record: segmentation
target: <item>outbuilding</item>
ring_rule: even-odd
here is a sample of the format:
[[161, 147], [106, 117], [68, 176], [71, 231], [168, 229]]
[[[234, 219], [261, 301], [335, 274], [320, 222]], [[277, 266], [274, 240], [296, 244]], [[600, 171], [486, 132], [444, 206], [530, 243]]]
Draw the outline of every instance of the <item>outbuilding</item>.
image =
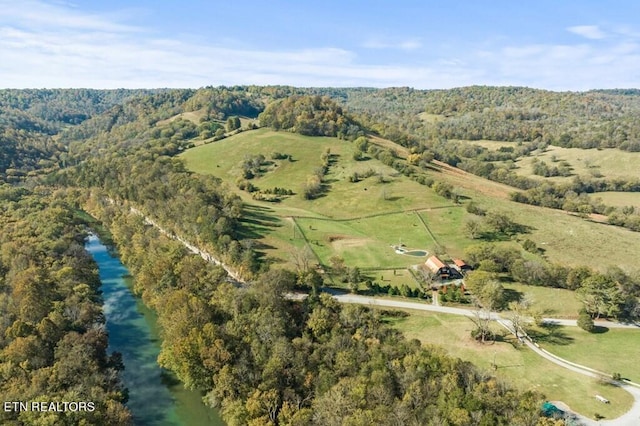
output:
[[466, 272], [472, 270], [473, 268], [461, 259], [453, 259], [453, 262], [457, 268], [460, 272]]

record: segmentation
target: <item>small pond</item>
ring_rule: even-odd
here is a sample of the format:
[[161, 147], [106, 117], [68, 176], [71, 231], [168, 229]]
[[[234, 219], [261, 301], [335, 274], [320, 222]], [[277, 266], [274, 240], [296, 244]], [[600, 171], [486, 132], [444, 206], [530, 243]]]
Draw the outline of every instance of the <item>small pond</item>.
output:
[[428, 252], [423, 250], [413, 250], [411, 251], [407, 251], [402, 254], [406, 255], [420, 257], [422, 257], [427, 256]]

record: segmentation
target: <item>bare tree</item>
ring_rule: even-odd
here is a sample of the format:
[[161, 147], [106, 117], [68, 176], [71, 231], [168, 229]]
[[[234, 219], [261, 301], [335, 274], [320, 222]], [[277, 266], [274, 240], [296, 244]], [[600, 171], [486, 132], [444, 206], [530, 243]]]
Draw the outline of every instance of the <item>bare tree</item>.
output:
[[530, 305], [530, 301], [526, 297], [521, 300], [510, 302], [508, 306], [510, 311], [508, 318], [511, 322], [514, 334], [515, 334], [516, 338], [520, 339], [520, 335], [519, 333], [521, 330], [523, 335], [526, 335], [525, 328], [530, 321], [527, 315]]
[[483, 307], [479, 303], [475, 303], [475, 308], [476, 308], [473, 312], [473, 317], [471, 317], [471, 321], [476, 325], [476, 329], [472, 332], [472, 336], [477, 339], [484, 343], [488, 340], [494, 340], [494, 334], [491, 329], [490, 325], [491, 321], [491, 311]]
[[314, 259], [314, 255], [306, 244], [303, 248], [295, 248], [290, 251], [290, 256], [291, 260], [295, 267], [297, 274], [300, 275], [306, 274], [309, 270], [311, 264]]

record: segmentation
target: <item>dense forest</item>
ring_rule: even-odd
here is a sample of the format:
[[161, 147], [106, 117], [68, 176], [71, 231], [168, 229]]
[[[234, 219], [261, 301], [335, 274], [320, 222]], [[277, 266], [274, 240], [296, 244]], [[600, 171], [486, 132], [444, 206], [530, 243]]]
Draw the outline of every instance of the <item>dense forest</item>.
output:
[[363, 130], [355, 123], [353, 119], [344, 113], [342, 108], [334, 101], [327, 97], [313, 96], [294, 96], [272, 102], [266, 108], [259, 116], [261, 124], [279, 130], [287, 130], [310, 136], [327, 136], [345, 138], [352, 140], [364, 134]]
[[[84, 249], [85, 227], [74, 215], [74, 211], [63, 194], [47, 195], [5, 185], [0, 188], [0, 313], [0, 393], [5, 401], [82, 401], [95, 403], [93, 410], [50, 411], [46, 415], [48, 424], [74, 425], [81, 424], [129, 424], [130, 414], [124, 406], [126, 395], [117, 374], [123, 367], [118, 353], [107, 354], [107, 340], [99, 290], [100, 284], [95, 263]], [[42, 413], [34, 411], [4, 411], [0, 412], [1, 424], [41, 424]]]
[[[60, 413], [59, 423], [126, 424], [130, 419], [118, 371], [121, 367], [117, 354], [107, 355], [96, 268], [82, 246], [87, 231], [73, 213], [82, 207], [101, 220], [111, 232], [122, 259], [135, 276], [135, 291], [158, 312], [163, 341], [160, 364], [176, 373], [186, 386], [206, 392], [206, 403], [219, 408], [228, 424], [351, 424], [503, 424], [536, 425], [542, 395], [519, 392], [468, 364], [404, 338], [383, 323], [379, 314], [360, 307], [340, 306], [332, 299], [312, 292], [322, 280], [316, 273], [299, 276], [286, 270], [274, 269], [257, 257], [253, 241], [243, 234], [241, 223], [245, 213], [242, 201], [220, 179], [189, 173], [176, 155], [198, 143], [210, 143], [244, 130], [240, 117], [277, 130], [316, 136], [336, 136], [353, 142], [361, 157], [373, 157], [457, 203], [457, 189], [430, 176], [435, 160], [515, 187], [511, 200], [579, 212], [608, 214], [611, 223], [640, 231], [640, 216], [636, 210], [610, 208], [594, 201], [585, 194], [602, 191], [640, 191], [638, 181], [576, 177], [569, 183], [543, 183], [515, 173], [509, 164], [549, 145], [640, 151], [639, 95], [636, 91], [551, 92], [522, 88], [474, 87], [441, 91], [421, 91], [405, 88], [382, 89], [310, 89], [249, 86], [175, 90], [58, 90], [0, 91], [0, 215], [1, 225], [0, 294], [0, 390], [13, 399], [63, 398], [95, 400], [99, 407], [92, 413]], [[585, 295], [606, 293], [607, 301], [586, 306], [590, 315], [630, 318], [638, 315], [639, 280], [613, 269], [605, 273], [536, 262], [504, 252], [497, 246], [482, 243], [467, 250], [470, 264], [488, 272], [506, 273], [527, 284], [581, 289]], [[233, 266], [251, 284], [237, 287], [227, 282], [224, 270], [211, 266], [130, 213], [132, 208], [142, 211], [175, 235], [183, 236]], [[408, 156], [369, 144], [364, 135], [382, 135], [408, 149]], [[514, 145], [493, 151], [451, 139], [510, 141]], [[536, 164], [540, 176], [557, 176], [570, 173], [565, 167]], [[28, 425], [31, 413], [4, 413], [3, 422]], [[282, 295], [297, 287], [312, 293], [304, 302], [292, 302]]]

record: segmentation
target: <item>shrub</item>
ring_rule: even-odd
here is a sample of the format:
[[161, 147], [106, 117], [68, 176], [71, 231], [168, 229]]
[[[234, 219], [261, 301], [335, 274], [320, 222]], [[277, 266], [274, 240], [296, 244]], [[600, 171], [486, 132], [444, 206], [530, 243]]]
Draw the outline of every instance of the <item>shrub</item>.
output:
[[594, 321], [585, 309], [581, 309], [579, 313], [579, 316], [577, 321], [577, 325], [584, 330], [589, 332], [592, 333], [595, 329]]

